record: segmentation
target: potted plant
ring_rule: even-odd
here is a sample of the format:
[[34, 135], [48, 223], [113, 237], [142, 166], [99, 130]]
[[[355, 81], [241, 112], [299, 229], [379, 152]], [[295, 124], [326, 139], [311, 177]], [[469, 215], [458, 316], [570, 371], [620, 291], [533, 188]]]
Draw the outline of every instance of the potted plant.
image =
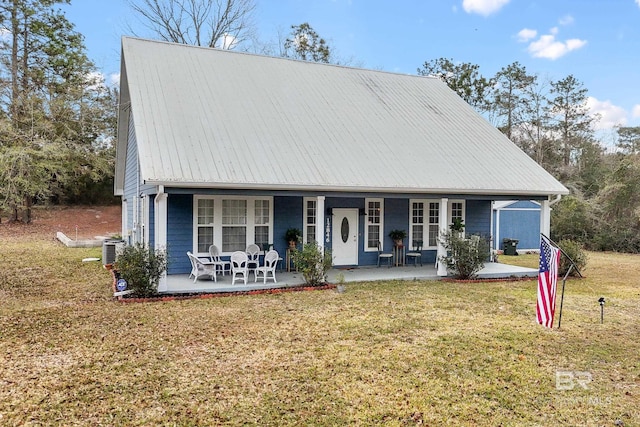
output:
[[454, 218], [452, 222], [449, 227], [451, 231], [459, 234], [463, 232], [464, 232], [465, 224], [464, 224], [462, 219], [458, 218]]
[[300, 230], [296, 228], [290, 228], [286, 230], [285, 235], [285, 239], [288, 243], [290, 248], [295, 248], [300, 239], [302, 234]]
[[394, 229], [396, 230], [390, 230], [389, 236], [394, 242], [396, 246], [401, 247], [399, 246], [403, 246], [403, 239], [406, 238], [407, 234], [405, 230]]

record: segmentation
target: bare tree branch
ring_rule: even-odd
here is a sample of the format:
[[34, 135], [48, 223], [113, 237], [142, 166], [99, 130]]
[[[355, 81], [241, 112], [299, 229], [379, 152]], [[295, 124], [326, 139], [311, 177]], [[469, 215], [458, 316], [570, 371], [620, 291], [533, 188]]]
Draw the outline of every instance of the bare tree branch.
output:
[[255, 27], [253, 16], [256, 7], [255, 0], [128, 0], [129, 5], [136, 14], [143, 25], [162, 40], [184, 44], [232, 49], [253, 37]]

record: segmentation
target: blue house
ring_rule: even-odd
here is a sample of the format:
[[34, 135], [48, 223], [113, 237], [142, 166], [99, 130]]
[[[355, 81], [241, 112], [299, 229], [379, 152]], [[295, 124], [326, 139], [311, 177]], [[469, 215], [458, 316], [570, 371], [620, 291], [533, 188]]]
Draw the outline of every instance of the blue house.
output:
[[[502, 200], [535, 200], [541, 204], [542, 223], [548, 228], [549, 201], [569, 191], [551, 176], [437, 78], [390, 73], [124, 37], [122, 41], [122, 57], [115, 182], [115, 194], [123, 198], [123, 236], [130, 242], [142, 242], [168, 251], [169, 274], [183, 274], [191, 271], [186, 251], [205, 256], [210, 244], [216, 244], [225, 256], [252, 243], [274, 246], [281, 254], [286, 251], [285, 231], [292, 227], [302, 230], [304, 242], [314, 241], [331, 250], [335, 266], [367, 266], [377, 264], [379, 240], [385, 252], [394, 246], [388, 235], [391, 229], [406, 229], [408, 249], [423, 240], [425, 261], [434, 261], [444, 250], [437, 237], [456, 217], [465, 221], [467, 234], [492, 234], [492, 202]], [[437, 274], [447, 275], [445, 267], [440, 266]]]
[[493, 211], [493, 231], [492, 235], [494, 236], [492, 248], [496, 250], [504, 250], [503, 243], [504, 239], [513, 239], [518, 240], [517, 247], [517, 251], [526, 251], [539, 250], [540, 244], [540, 230], [541, 206], [539, 202], [528, 200], [521, 200], [519, 201], [498, 201], [494, 202]]

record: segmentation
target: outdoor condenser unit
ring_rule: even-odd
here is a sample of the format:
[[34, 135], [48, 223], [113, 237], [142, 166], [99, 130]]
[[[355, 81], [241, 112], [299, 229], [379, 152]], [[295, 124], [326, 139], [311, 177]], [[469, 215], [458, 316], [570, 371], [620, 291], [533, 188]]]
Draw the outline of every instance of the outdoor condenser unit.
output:
[[103, 246], [102, 255], [103, 265], [107, 265], [115, 263], [118, 255], [124, 247], [125, 244], [124, 241], [118, 240], [106, 240], [103, 242]]

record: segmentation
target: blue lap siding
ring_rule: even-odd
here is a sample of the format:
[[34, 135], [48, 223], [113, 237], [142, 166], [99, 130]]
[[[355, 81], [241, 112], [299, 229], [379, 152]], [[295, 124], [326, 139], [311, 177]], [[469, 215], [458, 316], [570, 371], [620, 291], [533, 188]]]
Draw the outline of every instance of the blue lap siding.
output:
[[[187, 274], [190, 270], [190, 264], [186, 255], [186, 251], [193, 251], [193, 194], [172, 193], [168, 195], [167, 230], [168, 274]], [[304, 216], [303, 197], [299, 195], [291, 196], [274, 195], [273, 200], [273, 246], [280, 254], [284, 254], [288, 246], [283, 237], [288, 228], [299, 228], [302, 232], [304, 225]], [[365, 197], [325, 197], [325, 215], [333, 222], [333, 217], [329, 215], [334, 208], [350, 208], [359, 210], [358, 223], [358, 266], [372, 266], [377, 264], [377, 251], [365, 251], [366, 226]], [[409, 198], [396, 197], [384, 199], [384, 227], [382, 237], [385, 252], [393, 249], [393, 242], [388, 236], [389, 231], [395, 229], [409, 230]], [[491, 200], [467, 200], [465, 214], [466, 233], [488, 236], [491, 230]], [[424, 263], [435, 262], [436, 250], [424, 250]], [[153, 209], [150, 210], [150, 238], [153, 239]], [[325, 247], [331, 249], [331, 227], [329, 227], [329, 242], [325, 242]], [[324, 236], [326, 231], [326, 223], [316, 225], [322, 228]]]

